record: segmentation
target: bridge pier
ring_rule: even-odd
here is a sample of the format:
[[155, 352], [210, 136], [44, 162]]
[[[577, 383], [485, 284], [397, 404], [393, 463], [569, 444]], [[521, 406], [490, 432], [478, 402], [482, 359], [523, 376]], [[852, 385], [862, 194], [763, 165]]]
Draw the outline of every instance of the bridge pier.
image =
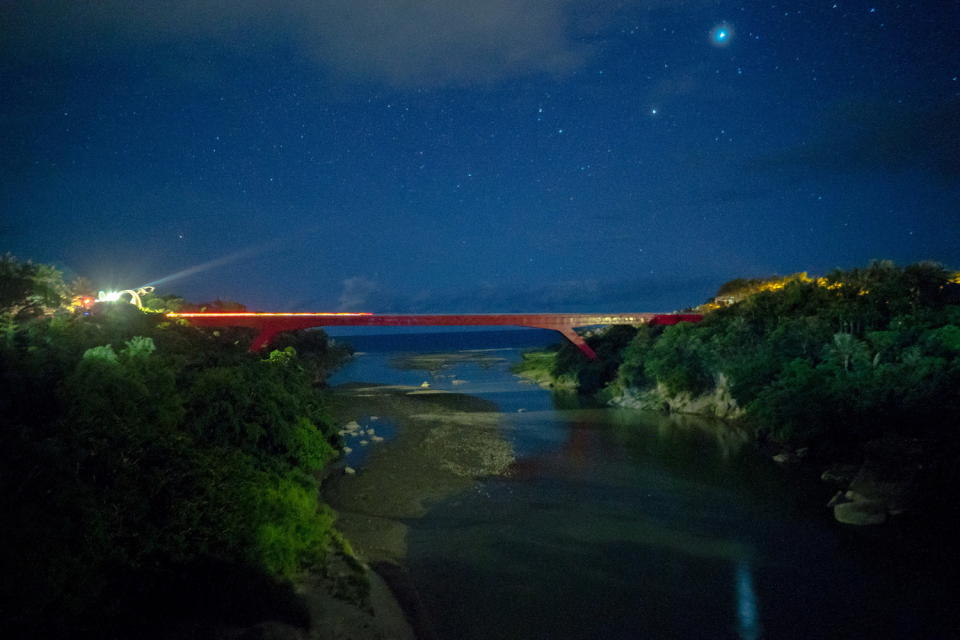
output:
[[280, 333], [283, 329], [265, 323], [252, 341], [249, 348], [250, 351], [257, 352], [266, 347], [275, 336]]
[[552, 328], [564, 336], [568, 340], [576, 346], [582, 351], [589, 360], [597, 360], [597, 355], [593, 349], [588, 345], [584, 338], [577, 333], [572, 327], [566, 327], [562, 328]]

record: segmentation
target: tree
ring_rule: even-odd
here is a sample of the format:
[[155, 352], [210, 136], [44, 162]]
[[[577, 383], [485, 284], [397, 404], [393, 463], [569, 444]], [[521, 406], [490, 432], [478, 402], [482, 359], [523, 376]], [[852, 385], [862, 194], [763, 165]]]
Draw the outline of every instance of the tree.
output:
[[21, 262], [9, 253], [0, 257], [0, 313], [8, 315], [15, 320], [53, 312], [61, 305], [68, 292], [61, 273], [50, 265], [39, 265], [29, 262]]

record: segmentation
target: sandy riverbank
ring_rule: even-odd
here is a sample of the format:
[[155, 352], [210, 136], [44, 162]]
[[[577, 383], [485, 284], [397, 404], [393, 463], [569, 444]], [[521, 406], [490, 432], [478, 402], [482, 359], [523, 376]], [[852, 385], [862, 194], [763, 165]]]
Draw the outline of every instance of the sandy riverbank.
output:
[[[471, 488], [479, 477], [503, 473], [514, 460], [512, 448], [499, 434], [500, 414], [491, 402], [465, 395], [410, 387], [352, 383], [335, 389], [334, 415], [341, 425], [354, 419], [364, 427], [377, 425], [371, 416], [388, 418], [396, 427], [396, 437], [383, 443], [371, 444], [368, 457], [355, 474], [346, 474], [335, 465], [323, 486], [324, 499], [339, 512], [338, 526], [362, 560], [372, 566], [389, 582], [415, 630], [417, 637], [432, 638], [432, 626], [412, 585], [406, 580], [403, 565], [406, 554], [407, 519], [423, 517], [431, 503], [446, 499]], [[382, 637], [356, 635], [343, 637]]]

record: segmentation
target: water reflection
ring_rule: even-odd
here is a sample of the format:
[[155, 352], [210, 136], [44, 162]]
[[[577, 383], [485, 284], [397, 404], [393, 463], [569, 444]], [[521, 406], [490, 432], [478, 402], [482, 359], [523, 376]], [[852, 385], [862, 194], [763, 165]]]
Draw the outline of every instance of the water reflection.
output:
[[736, 566], [736, 611], [740, 640], [755, 640], [761, 637], [761, 629], [758, 608], [757, 596], [754, 588], [752, 568], [747, 560], [740, 560]]
[[[585, 406], [575, 397], [561, 397], [517, 381], [507, 369], [511, 356], [484, 368], [472, 356], [461, 358], [432, 379], [432, 388], [456, 387], [456, 391], [494, 402], [501, 412], [483, 414], [496, 421], [498, 437], [510, 443], [516, 459], [505, 473], [495, 471], [469, 489], [433, 502], [423, 516], [403, 520], [410, 527], [404, 561], [442, 638], [481, 639], [689, 637], [751, 640], [761, 638], [884, 637], [884, 615], [904, 615], [904, 606], [884, 600], [884, 610], [869, 607], [866, 569], [839, 552], [835, 526], [826, 518], [812, 518], [792, 505], [803, 479], [787, 474], [758, 453], [746, 434], [715, 421]], [[423, 370], [395, 370], [387, 356], [352, 363], [361, 378], [392, 383], [424, 380]], [[478, 425], [447, 420], [451, 441], [466, 439]]]

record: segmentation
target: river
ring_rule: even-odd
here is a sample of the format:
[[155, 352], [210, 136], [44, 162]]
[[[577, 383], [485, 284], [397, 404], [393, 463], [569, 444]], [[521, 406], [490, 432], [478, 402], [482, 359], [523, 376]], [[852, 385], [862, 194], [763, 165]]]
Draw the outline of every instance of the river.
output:
[[[509, 372], [525, 340], [531, 347], [553, 339], [550, 334], [448, 334], [356, 339], [362, 353], [337, 373], [330, 383], [369, 382], [444, 390], [487, 402], [478, 414], [495, 418], [484, 423], [495, 447], [509, 452], [508, 462], [439, 491], [432, 487], [414, 509], [394, 509], [407, 498], [391, 494], [394, 479], [420, 474], [421, 460], [399, 468], [397, 457], [421, 453], [425, 445], [390, 450], [391, 441], [404, 429], [404, 415], [389, 415], [391, 404], [378, 405], [384, 415], [363, 414], [360, 421], [376, 427], [384, 445], [355, 446], [347, 461], [358, 473], [338, 479], [332, 502], [341, 510], [363, 499], [363, 521], [344, 515], [347, 536], [400, 522], [402, 542], [383, 556], [404, 566], [417, 598], [422, 633], [440, 638], [736, 638], [933, 637], [950, 629], [939, 613], [940, 601], [929, 596], [940, 582], [889, 556], [898, 548], [873, 531], [838, 525], [823, 505], [831, 493], [806, 471], [782, 469], [759, 452], [746, 435], [714, 421], [592, 406], [530, 385]], [[472, 422], [451, 419], [447, 437], [472, 439]], [[421, 488], [433, 478], [425, 469]]]

